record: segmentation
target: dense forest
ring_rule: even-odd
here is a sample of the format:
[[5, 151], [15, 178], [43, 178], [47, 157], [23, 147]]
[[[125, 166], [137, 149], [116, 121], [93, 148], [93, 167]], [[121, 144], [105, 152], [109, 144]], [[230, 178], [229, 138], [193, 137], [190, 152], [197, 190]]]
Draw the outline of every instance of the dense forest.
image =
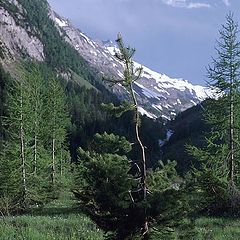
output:
[[[22, 233], [32, 224], [16, 220], [18, 215], [27, 214], [31, 216], [45, 214], [52, 215], [52, 223], [56, 213], [51, 213], [47, 206], [71, 199], [78, 206], [62, 207], [66, 210], [71, 209], [78, 219], [58, 215], [68, 221], [67, 234], [71, 234], [72, 239], [221, 239], [200, 231], [198, 227], [198, 219], [205, 217], [221, 217], [231, 219], [238, 218], [240, 211], [239, 166], [239, 125], [240, 44], [238, 37], [238, 26], [232, 14], [227, 15], [225, 24], [220, 31], [220, 37], [216, 47], [217, 56], [208, 68], [209, 87], [216, 89], [217, 95], [216, 99], [208, 99], [202, 103], [177, 115], [175, 119], [167, 122], [160, 118], [152, 119], [138, 113], [138, 104], [133, 87], [134, 82], [140, 78], [143, 72], [141, 67], [135, 68], [132, 59], [136, 50], [126, 46], [120, 33], [115, 41], [120, 51], [115, 57], [122, 62], [124, 69], [123, 79], [119, 80], [102, 78], [62, 37], [48, 14], [48, 5], [46, 1], [35, 0], [33, 1], [21, 0], [24, 10], [21, 19], [14, 4], [4, 1], [0, 4], [10, 12], [17, 23], [35, 35], [43, 42], [44, 48], [45, 62], [34, 61], [21, 50], [21, 58], [12, 63], [11, 68], [6, 67], [5, 51], [1, 47], [0, 86], [0, 210], [1, 217], [0, 228], [5, 239], [15, 232], [12, 239], [18, 239], [18, 227]], [[120, 83], [129, 93], [129, 101], [120, 101], [111, 90], [111, 85]], [[60, 226], [55, 226], [52, 235], [48, 239], [70, 239], [58, 236]], [[88, 223], [81, 228], [92, 229], [80, 236], [79, 221]], [[29, 230], [30, 239], [38, 239], [36, 233]], [[166, 136], [170, 129], [173, 134], [168, 140]], [[76, 228], [78, 233], [70, 232]], [[16, 217], [12, 221], [10, 216]], [[62, 200], [63, 196], [69, 199]], [[8, 70], [14, 68], [13, 72]]]

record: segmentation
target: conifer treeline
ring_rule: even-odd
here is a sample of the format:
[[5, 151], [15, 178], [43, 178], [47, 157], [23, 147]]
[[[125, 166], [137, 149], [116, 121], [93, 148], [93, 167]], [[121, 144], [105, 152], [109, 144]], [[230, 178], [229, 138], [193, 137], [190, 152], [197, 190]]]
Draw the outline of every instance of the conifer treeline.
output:
[[2, 117], [2, 121], [4, 137], [1, 154], [0, 163], [1, 180], [0, 189], [0, 194], [3, 199], [1, 202], [8, 201], [8, 212], [11, 208], [18, 209], [23, 209], [36, 202], [43, 203], [55, 196], [58, 184], [66, 162], [70, 160], [65, 148], [66, 133], [69, 120], [65, 93], [59, 81], [50, 76], [44, 78], [40, 69], [36, 64], [31, 64], [31, 70], [28, 69], [20, 70], [21, 76], [15, 79], [11, 78], [5, 79], [5, 91], [4, 108], [6, 112]]

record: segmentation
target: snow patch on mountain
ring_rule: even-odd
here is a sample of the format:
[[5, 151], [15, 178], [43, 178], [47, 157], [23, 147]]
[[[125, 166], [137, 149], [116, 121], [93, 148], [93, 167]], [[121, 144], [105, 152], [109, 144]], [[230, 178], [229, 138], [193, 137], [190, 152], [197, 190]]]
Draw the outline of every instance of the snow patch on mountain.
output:
[[148, 112], [141, 107], [138, 107], [138, 111], [139, 111], [141, 115], [145, 115], [150, 118], [155, 118], [153, 119], [157, 118], [155, 115]]
[[[135, 68], [143, 67], [143, 72], [142, 77], [133, 86], [135, 92], [140, 106], [139, 111], [144, 114], [150, 117], [162, 117], [166, 119], [172, 119], [180, 112], [185, 110], [199, 103], [205, 99], [213, 97], [215, 93], [209, 88], [198, 85], [194, 85], [186, 80], [179, 78], [172, 78], [164, 74], [155, 71], [134, 61]], [[124, 64], [115, 57], [115, 53], [120, 51], [112, 41], [105, 41], [93, 40], [81, 31], [72, 26], [70, 22], [53, 12], [54, 18], [53, 18], [58, 26], [61, 33], [65, 38], [65, 40], [71, 44], [88, 63], [98, 70], [100, 74], [112, 78], [118, 79], [118, 80], [123, 78]], [[117, 85], [111, 90], [121, 99], [129, 98], [124, 87]]]
[[64, 19], [60, 19], [56, 17], [55, 16], [55, 20], [57, 24], [61, 27], [65, 27], [69, 25], [68, 24], [67, 21], [63, 20]]

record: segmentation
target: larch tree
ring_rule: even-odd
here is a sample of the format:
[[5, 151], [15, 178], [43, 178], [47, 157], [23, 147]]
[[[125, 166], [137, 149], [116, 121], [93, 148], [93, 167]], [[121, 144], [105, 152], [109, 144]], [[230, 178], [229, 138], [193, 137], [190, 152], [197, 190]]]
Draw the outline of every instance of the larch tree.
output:
[[51, 152], [51, 179], [53, 186], [56, 181], [56, 175], [57, 169], [62, 167], [58, 165], [62, 163], [61, 157], [64, 146], [66, 135], [66, 129], [69, 123], [69, 119], [68, 112], [66, 106], [66, 98], [65, 93], [59, 81], [53, 78], [50, 78], [47, 85], [46, 96], [46, 103], [47, 109], [45, 113], [46, 124], [44, 128], [45, 135], [46, 141], [46, 146]]
[[[15, 183], [16, 188], [12, 190], [15, 192], [16, 196], [19, 195], [19, 200], [20, 207], [24, 208], [28, 206], [29, 200], [28, 172], [29, 163], [28, 146], [30, 139], [30, 135], [29, 131], [30, 127], [31, 110], [30, 95], [28, 85], [24, 79], [17, 79], [9, 82], [8, 86], [8, 90], [6, 99], [7, 109], [7, 116], [4, 121], [4, 125], [5, 127], [8, 140], [5, 144], [5, 148], [4, 153], [1, 160], [4, 161], [5, 160], [10, 168], [9, 173], [13, 178]], [[8, 188], [6, 185], [6, 192]]]
[[233, 207], [237, 202], [239, 180], [237, 176], [239, 165], [240, 148], [239, 150], [240, 110], [240, 43], [237, 37], [238, 35], [238, 25], [233, 18], [233, 14], [229, 13], [226, 18], [226, 23], [219, 32], [221, 35], [216, 47], [217, 57], [213, 59], [212, 65], [208, 67], [208, 72], [209, 84], [218, 94], [218, 99], [216, 100], [212, 99], [205, 110], [205, 119], [213, 128], [206, 138], [206, 146], [203, 150], [195, 147], [189, 147], [190, 153], [198, 159], [202, 161], [205, 170], [210, 171], [218, 178], [226, 181], [228, 199]]
[[7, 84], [6, 107], [6, 113], [3, 119], [4, 133], [6, 135], [0, 160], [0, 171], [1, 175], [0, 194], [11, 200], [11, 205], [15, 205], [15, 208], [25, 209], [35, 203], [43, 204], [53, 198], [56, 190], [52, 183], [56, 181], [56, 167], [63, 170], [59, 165], [63, 160], [56, 161], [56, 158], [65, 157], [69, 159], [64, 143], [66, 136], [66, 129], [68, 121], [68, 113], [65, 107], [65, 95], [60, 83], [55, 80], [50, 79], [47, 85], [47, 78], [45, 79], [41, 68], [39, 64], [31, 63], [27, 63], [18, 69], [19, 73], [18, 77], [10, 79]]

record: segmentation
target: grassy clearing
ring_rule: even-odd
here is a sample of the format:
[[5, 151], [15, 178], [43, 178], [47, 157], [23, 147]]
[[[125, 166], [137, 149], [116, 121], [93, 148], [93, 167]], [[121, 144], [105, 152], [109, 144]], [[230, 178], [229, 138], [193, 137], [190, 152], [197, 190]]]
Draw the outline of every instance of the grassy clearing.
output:
[[0, 220], [0, 239], [3, 240], [46, 240], [70, 240], [100, 240], [104, 239], [104, 234], [89, 218], [82, 214], [78, 214], [77, 209], [73, 206], [74, 202], [70, 197], [69, 199], [69, 194], [64, 194], [61, 199], [53, 202], [45, 207], [41, 209], [34, 209], [28, 214], [22, 216], [18, 216], [6, 217]]
[[197, 235], [192, 239], [201, 240], [240, 240], [240, 220], [238, 219], [218, 218], [201, 218], [196, 221], [196, 227]]
[[1, 222], [0, 229], [0, 239], [5, 240], [18, 240], [22, 239], [35, 240], [54, 240], [52, 239], [61, 240], [65, 240], [69, 239], [76, 240], [82, 239], [91, 240], [99, 240], [104, 239], [103, 234], [88, 218], [81, 215], [75, 214], [71, 214], [67, 216], [57, 216], [53, 217], [41, 216], [25, 216], [13, 217], [5, 219], [5, 222]]
[[97, 90], [93, 85], [80, 76], [74, 72], [72, 72], [73, 76], [72, 75], [73, 79], [72, 80], [77, 82], [78, 83], [82, 86], [86, 87], [86, 89], [93, 89]]
[[[29, 213], [22, 216], [11, 216], [0, 219], [0, 240], [104, 240], [104, 233], [86, 216], [80, 213], [76, 206], [72, 196], [67, 192], [63, 192], [59, 200], [54, 201], [43, 208], [38, 208], [32, 209]], [[168, 239], [206, 240], [240, 240], [240, 220], [236, 219], [220, 218], [199, 218], [196, 222], [196, 227], [193, 231], [194, 233], [192, 236], [179, 234], [178, 237], [170, 238], [172, 237], [162, 239], [164, 240]]]

